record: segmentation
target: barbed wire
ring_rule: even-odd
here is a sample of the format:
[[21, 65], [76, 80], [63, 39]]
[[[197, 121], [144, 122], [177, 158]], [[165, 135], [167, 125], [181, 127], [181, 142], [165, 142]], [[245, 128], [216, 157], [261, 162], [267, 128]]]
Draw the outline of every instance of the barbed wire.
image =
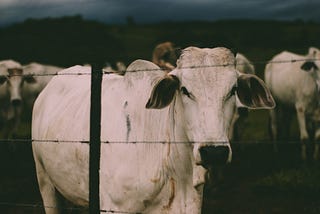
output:
[[[227, 63], [225, 64], [207, 65], [192, 66], [178, 67], [174, 69], [193, 69], [204, 68], [217, 67], [238, 66], [250, 64], [252, 65], [261, 64], [278, 64], [285, 63], [306, 62], [310, 61], [311, 62], [320, 61], [320, 59], [316, 58], [306, 58], [302, 59], [294, 59], [286, 60], [266, 61], [267, 60], [256, 61], [245, 63]], [[13, 74], [8, 76], [22, 76], [26, 77], [33, 76], [74, 76], [91, 75], [91, 72], [81, 72], [65, 73], [57, 72], [59, 73], [39, 74], [32, 73], [26, 74]], [[167, 71], [166, 69], [158, 68], [154, 68], [150, 69], [136, 69], [125, 72], [138, 72], [157, 71]], [[118, 72], [103, 71], [103, 74], [107, 75], [110, 74], [115, 74]]]
[[[244, 140], [234, 141], [232, 140], [228, 142], [224, 141], [200, 141], [196, 142], [188, 141], [175, 141], [177, 142], [171, 141], [103, 141], [102, 139], [101, 144], [197, 144], [201, 143], [206, 144], [220, 144], [218, 145], [225, 144], [237, 145], [241, 144], [245, 145], [256, 144], [271, 144], [275, 143], [282, 144], [299, 144], [306, 143], [302, 141], [296, 140]], [[15, 139], [11, 138], [13, 139], [0, 139], [0, 144], [3, 143], [54, 143], [58, 144], [67, 143], [71, 143], [90, 144], [90, 140], [73, 140], [45, 139]], [[320, 142], [318, 143], [318, 142], [314, 140], [310, 140], [310, 142], [306, 142], [308, 143], [320, 144]]]
[[28, 203], [22, 203], [6, 202], [0, 202], [0, 206], [9, 206], [20, 207], [37, 208], [50, 208], [54, 209], [58, 208], [64, 210], [85, 210], [85, 208], [79, 207], [66, 207], [50, 206], [45, 206], [41, 204], [37, 203], [36, 204]]
[[[11, 206], [16, 207], [35, 208], [45, 208], [54, 209], [67, 210], [71, 211], [76, 210], [80, 211], [81, 210], [88, 210], [88, 208], [82, 207], [69, 207], [51, 206], [46, 206], [41, 204], [23, 203], [4, 202], [0, 202], [0, 206]], [[107, 213], [126, 214], [143, 214], [140, 212], [134, 212], [122, 211], [114, 210], [108, 209], [110, 210], [103, 209], [98, 210], [103, 213]]]
[[107, 213], [112, 213], [127, 214], [143, 214], [140, 212], [132, 212], [122, 211], [108, 210], [100, 210], [100, 212]]

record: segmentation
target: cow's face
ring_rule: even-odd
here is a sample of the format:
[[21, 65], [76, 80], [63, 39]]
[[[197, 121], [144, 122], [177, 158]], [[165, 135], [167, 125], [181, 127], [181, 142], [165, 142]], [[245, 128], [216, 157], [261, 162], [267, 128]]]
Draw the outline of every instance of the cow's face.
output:
[[183, 72], [177, 72], [180, 82], [179, 93], [179, 98], [181, 101], [184, 121], [184, 129], [189, 141], [194, 142], [194, 154], [196, 163], [205, 165], [208, 163], [218, 164], [219, 163], [224, 163], [228, 160], [231, 161], [231, 151], [227, 135], [230, 123], [235, 107], [235, 92], [237, 80], [237, 75], [234, 69], [231, 66], [229, 69], [221, 68], [211, 69], [213, 68], [207, 68], [180, 70]]
[[12, 106], [17, 107], [15, 106], [20, 106], [22, 102], [21, 97], [21, 90], [23, 82], [22, 69], [18, 68], [4, 68], [6, 69], [2, 69], [0, 76], [1, 97], [1, 99], [6, 100], [10, 102]]
[[309, 73], [318, 81], [320, 81], [320, 60], [319, 62], [320, 56], [320, 50], [316, 48], [312, 47], [308, 49], [310, 50], [309, 51], [307, 56], [308, 60], [307, 60], [301, 65], [301, 69]]
[[307, 60], [301, 64], [301, 70], [306, 72], [310, 74], [315, 81], [317, 85], [318, 91], [320, 90], [320, 60], [319, 62], [320, 56], [320, 50], [314, 47], [310, 47], [307, 56]]
[[10, 101], [13, 106], [20, 106], [22, 101], [21, 94], [21, 90], [23, 82], [22, 69], [8, 69], [8, 72], [9, 74], [7, 83], [10, 96]]
[[169, 105], [175, 95], [175, 110], [180, 117], [174, 119], [180, 124], [190, 142], [194, 142], [194, 146], [193, 151], [196, 164], [200, 164], [206, 167], [212, 164], [217, 164], [231, 159], [231, 150], [227, 136], [230, 123], [236, 103], [236, 94], [238, 94], [240, 102], [245, 106], [253, 108], [262, 107], [274, 107], [274, 102], [270, 93], [259, 79], [253, 75], [239, 76], [234, 67], [234, 56], [230, 51], [224, 48], [208, 49], [188, 48], [183, 54], [178, 63], [178, 68], [173, 71], [156, 85], [147, 104], [147, 108], [161, 108]]
[[319, 62], [320, 56], [320, 51], [319, 49], [314, 47], [310, 47], [308, 53], [308, 58], [316, 60], [314, 61], [315, 65], [318, 69], [319, 71], [320, 65], [320, 60]]

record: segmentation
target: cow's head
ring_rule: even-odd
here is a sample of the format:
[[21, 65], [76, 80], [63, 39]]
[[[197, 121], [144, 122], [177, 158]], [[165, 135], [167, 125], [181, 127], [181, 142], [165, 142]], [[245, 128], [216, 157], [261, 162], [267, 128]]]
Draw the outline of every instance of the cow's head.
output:
[[173, 70], [176, 66], [176, 62], [179, 56], [180, 56], [181, 50], [179, 47], [175, 47], [175, 45], [171, 42], [164, 42], [159, 44], [155, 47], [155, 48], [153, 52], [152, 61], [156, 64], [161, 68], [165, 70], [169, 71]]
[[167, 106], [174, 101], [175, 121], [186, 135], [189, 142], [194, 142], [194, 146], [193, 150], [195, 163], [207, 167], [209, 165], [229, 161], [231, 160], [231, 150], [227, 136], [230, 123], [236, 103], [236, 95], [241, 105], [250, 108], [273, 108], [275, 104], [270, 92], [266, 87], [262, 80], [254, 75], [245, 74], [241, 75], [235, 70], [234, 63], [234, 56], [231, 51], [225, 48], [202, 49], [191, 47], [184, 50], [178, 62], [178, 67], [157, 83], [154, 87], [146, 107], [159, 109]]
[[320, 60], [319, 62], [320, 56], [320, 50], [316, 48], [312, 47], [310, 47], [307, 56], [308, 60], [307, 60], [301, 65], [301, 69], [308, 72], [312, 72], [314, 73], [319, 72], [320, 64]]
[[13, 107], [17, 107], [21, 105], [22, 101], [21, 95], [21, 91], [22, 85], [24, 81], [23, 74], [22, 66], [18, 63], [14, 61], [10, 60], [0, 61], [0, 85], [2, 93], [1, 95], [1, 99], [5, 99], [9, 101]]
[[320, 54], [320, 50], [314, 47], [310, 47], [307, 55], [307, 59], [301, 66], [301, 70], [308, 72], [314, 79], [316, 82], [318, 89], [319, 92], [320, 90]]
[[3, 118], [4, 116], [7, 120], [18, 119], [20, 115], [22, 110], [22, 106], [21, 89], [23, 83], [22, 70], [22, 66], [18, 63], [12, 60], [5, 60], [0, 62], [0, 103], [2, 110]]

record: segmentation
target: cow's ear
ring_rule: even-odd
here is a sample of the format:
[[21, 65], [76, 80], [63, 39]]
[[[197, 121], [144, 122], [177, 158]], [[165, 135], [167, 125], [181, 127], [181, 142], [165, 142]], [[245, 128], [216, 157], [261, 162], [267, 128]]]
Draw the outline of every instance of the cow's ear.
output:
[[262, 80], [256, 76], [251, 74], [243, 74], [238, 77], [238, 81], [237, 82], [238, 85], [237, 89], [237, 93], [238, 99], [242, 105], [243, 106], [248, 108], [257, 109], [261, 108], [263, 109], [267, 109], [274, 108], [275, 106], [275, 102], [272, 96], [270, 91]]
[[149, 108], [156, 109], [160, 109], [165, 107], [169, 105], [173, 99], [176, 91], [179, 87], [180, 86], [180, 82], [178, 78], [176, 76], [172, 75], [167, 75], [162, 79], [154, 86], [149, 99], [146, 105], [146, 108], [151, 109]]
[[304, 62], [301, 66], [301, 69], [305, 71], [311, 71], [311, 69], [318, 69], [317, 65], [312, 61], [308, 61]]

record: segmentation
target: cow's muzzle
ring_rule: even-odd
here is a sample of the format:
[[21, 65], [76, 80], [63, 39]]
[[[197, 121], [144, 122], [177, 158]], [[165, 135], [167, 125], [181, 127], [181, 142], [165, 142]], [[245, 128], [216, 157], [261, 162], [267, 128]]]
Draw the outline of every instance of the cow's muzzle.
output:
[[231, 150], [229, 146], [223, 146], [225, 145], [221, 146], [204, 146], [199, 148], [199, 150], [201, 158], [201, 164], [204, 168], [208, 168], [214, 166], [224, 165], [225, 164], [231, 160]]
[[22, 104], [22, 100], [20, 99], [12, 99], [11, 102], [14, 107], [17, 107], [21, 105]]

